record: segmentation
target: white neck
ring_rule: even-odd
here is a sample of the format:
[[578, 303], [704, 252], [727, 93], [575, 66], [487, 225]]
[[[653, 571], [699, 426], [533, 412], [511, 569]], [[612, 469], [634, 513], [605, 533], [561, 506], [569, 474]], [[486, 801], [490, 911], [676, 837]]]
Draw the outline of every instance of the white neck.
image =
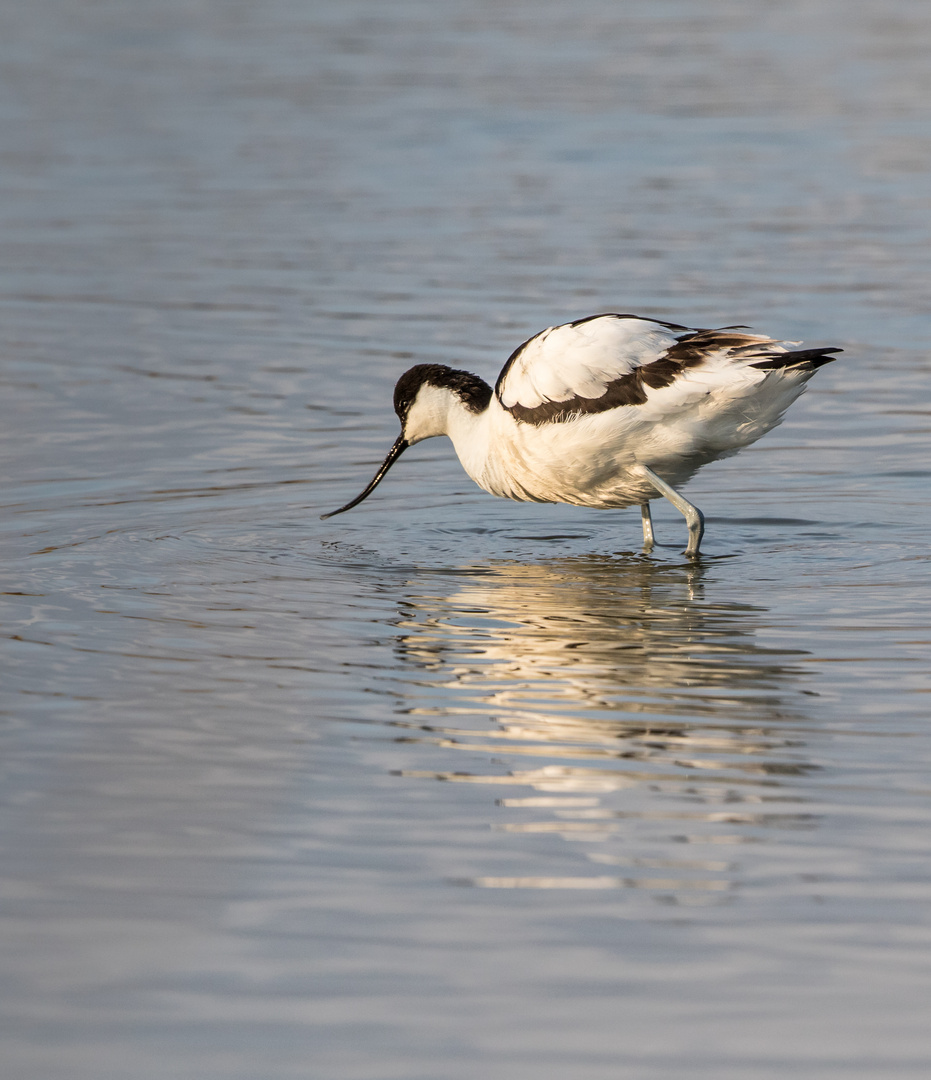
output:
[[403, 435], [410, 445], [438, 435], [447, 435], [452, 441], [460, 462], [470, 477], [487, 490], [485, 478], [489, 463], [489, 429], [492, 414], [497, 410], [495, 400], [482, 412], [476, 413], [467, 408], [458, 395], [452, 390], [425, 384], [420, 389], [406, 419]]
[[404, 438], [412, 445], [427, 438], [448, 434], [458, 412], [467, 413], [458, 396], [449, 389], [425, 384], [420, 388], [407, 416], [404, 426]]

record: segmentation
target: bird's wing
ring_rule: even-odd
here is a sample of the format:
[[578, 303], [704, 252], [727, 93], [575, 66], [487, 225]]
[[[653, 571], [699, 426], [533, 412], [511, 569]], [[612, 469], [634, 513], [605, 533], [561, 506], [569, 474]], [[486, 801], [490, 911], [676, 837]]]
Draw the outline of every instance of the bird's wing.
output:
[[720, 367], [722, 362], [744, 368], [772, 360], [786, 352], [786, 343], [742, 332], [743, 327], [729, 327], [717, 330], [699, 330], [630, 315], [606, 314], [547, 329], [520, 346], [507, 362], [494, 389], [500, 402], [518, 421], [534, 424], [565, 421], [586, 413], [603, 412], [616, 407], [646, 405], [651, 391], [667, 387], [702, 367]]

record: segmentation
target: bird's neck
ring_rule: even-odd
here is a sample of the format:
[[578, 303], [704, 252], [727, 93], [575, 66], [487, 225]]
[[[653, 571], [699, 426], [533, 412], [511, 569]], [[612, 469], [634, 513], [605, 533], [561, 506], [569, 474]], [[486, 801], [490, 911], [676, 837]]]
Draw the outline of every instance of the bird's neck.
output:
[[460, 407], [449, 411], [446, 433], [452, 442], [458, 457], [467, 474], [483, 489], [498, 494], [500, 485], [498, 478], [502, 465], [500, 440], [495, 437], [503, 411], [495, 399], [488, 406], [482, 412], [471, 412]]

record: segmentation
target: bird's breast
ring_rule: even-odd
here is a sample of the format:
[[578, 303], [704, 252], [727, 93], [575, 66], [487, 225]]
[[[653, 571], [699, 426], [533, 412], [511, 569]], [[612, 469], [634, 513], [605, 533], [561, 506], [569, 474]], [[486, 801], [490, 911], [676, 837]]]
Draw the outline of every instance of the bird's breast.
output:
[[620, 507], [634, 504], [655, 493], [642, 478], [631, 474], [631, 468], [640, 460], [638, 449], [648, 432], [637, 432], [636, 417], [600, 415], [569, 422], [538, 425], [518, 423], [501, 408], [467, 432], [449, 431], [463, 468], [477, 484], [489, 493], [519, 501], [560, 502], [579, 505]]

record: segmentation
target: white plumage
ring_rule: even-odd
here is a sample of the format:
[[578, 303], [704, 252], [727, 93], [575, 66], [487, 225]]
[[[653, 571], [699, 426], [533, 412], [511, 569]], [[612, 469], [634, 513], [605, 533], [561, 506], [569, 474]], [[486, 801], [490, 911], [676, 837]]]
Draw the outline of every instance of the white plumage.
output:
[[419, 365], [406, 372], [397, 383], [394, 402], [403, 430], [374, 479], [357, 498], [324, 518], [346, 511], [367, 497], [405, 448], [431, 436], [448, 435], [466, 472], [484, 491], [521, 501], [558, 502], [605, 508], [641, 505], [645, 550], [654, 544], [648, 501], [662, 494], [685, 515], [689, 528], [688, 555], [698, 555], [703, 528], [702, 514], [676, 491], [704, 464], [737, 452], [775, 426], [817, 368], [832, 360], [838, 349], [792, 350], [795, 344], [747, 333], [741, 326], [706, 331], [631, 315], [605, 314], [546, 329], [518, 347], [506, 363], [493, 389], [477, 376], [440, 365]]
[[548, 401], [562, 401], [574, 397], [599, 398], [611, 381], [661, 357], [676, 341], [670, 330], [662, 324], [647, 320], [601, 316], [546, 329], [525, 343], [512, 360], [505, 376], [498, 386], [501, 403], [507, 408], [519, 403], [530, 408]]

